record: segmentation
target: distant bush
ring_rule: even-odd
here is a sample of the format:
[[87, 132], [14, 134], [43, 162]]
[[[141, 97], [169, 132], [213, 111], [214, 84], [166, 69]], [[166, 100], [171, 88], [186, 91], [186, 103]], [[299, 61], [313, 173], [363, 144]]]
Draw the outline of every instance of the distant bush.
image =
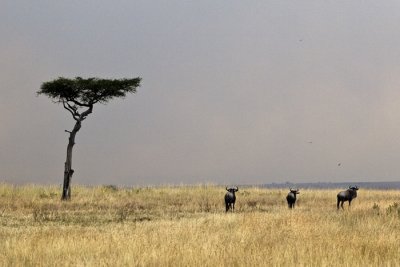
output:
[[386, 209], [386, 213], [389, 215], [394, 214], [399, 216], [400, 218], [400, 207], [399, 203], [395, 202], [391, 205], [388, 205], [390, 206]]
[[118, 187], [115, 185], [103, 185], [102, 188], [104, 191], [118, 191]]

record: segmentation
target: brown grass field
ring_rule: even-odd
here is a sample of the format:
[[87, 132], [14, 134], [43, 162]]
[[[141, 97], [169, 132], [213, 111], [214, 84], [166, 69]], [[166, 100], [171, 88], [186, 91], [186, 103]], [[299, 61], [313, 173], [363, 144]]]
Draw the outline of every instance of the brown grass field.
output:
[[336, 195], [339, 190], [301, 190], [296, 208], [289, 211], [285, 198], [288, 190], [251, 188], [240, 188], [237, 194], [236, 212], [225, 214], [223, 199], [226, 189], [212, 185], [119, 189], [112, 186], [87, 187], [77, 186], [72, 187], [72, 201], [60, 202], [60, 188], [55, 186], [14, 186], [0, 183], [0, 266], [290, 266], [400, 266], [400, 191], [385, 191], [361, 189], [349, 210], [347, 202], [343, 211], [336, 211]]

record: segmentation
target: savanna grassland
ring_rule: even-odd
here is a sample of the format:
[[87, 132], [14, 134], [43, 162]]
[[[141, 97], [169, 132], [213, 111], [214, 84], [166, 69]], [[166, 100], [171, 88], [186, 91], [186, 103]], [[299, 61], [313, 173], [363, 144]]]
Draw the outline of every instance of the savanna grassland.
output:
[[336, 211], [336, 195], [339, 190], [301, 190], [296, 208], [292, 211], [287, 208], [285, 197], [288, 191], [276, 189], [240, 188], [237, 194], [236, 212], [225, 214], [223, 199], [226, 190], [222, 187], [208, 185], [172, 187], [119, 189], [113, 186], [90, 187], [74, 186], [72, 190], [72, 201], [60, 202], [60, 187], [50, 186], [14, 186], [0, 183], [0, 266], [196, 266], [278, 266], [400, 266], [400, 191], [384, 191], [360, 189], [349, 210], [346, 202], [344, 211]]

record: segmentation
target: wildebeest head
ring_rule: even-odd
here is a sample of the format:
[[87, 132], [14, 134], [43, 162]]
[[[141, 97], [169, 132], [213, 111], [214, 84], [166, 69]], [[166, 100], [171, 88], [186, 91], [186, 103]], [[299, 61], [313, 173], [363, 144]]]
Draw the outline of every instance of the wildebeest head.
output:
[[294, 194], [299, 194], [299, 192], [300, 194], [299, 189], [294, 189], [290, 188], [290, 192]]
[[229, 192], [234, 193], [238, 191], [238, 187], [228, 187], [230, 188], [226, 187], [226, 190]]
[[349, 189], [352, 190], [356, 191], [360, 189], [356, 186], [349, 186]]

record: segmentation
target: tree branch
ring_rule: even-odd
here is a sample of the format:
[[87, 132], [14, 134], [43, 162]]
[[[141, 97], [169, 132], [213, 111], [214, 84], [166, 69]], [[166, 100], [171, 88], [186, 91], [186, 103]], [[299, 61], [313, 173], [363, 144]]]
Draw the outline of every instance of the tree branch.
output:
[[72, 102], [76, 105], [84, 107], [88, 107], [89, 109], [90, 105], [91, 104], [88, 104], [82, 103], [75, 99], [67, 99], [67, 101]]
[[76, 107], [71, 106], [68, 102], [69, 101], [62, 100], [63, 105], [65, 109], [69, 111], [73, 117], [73, 119], [77, 121], [79, 119], [80, 115], [77, 111]]
[[93, 104], [91, 104], [88, 109], [81, 114], [79, 118], [81, 122], [82, 121], [85, 119], [86, 119], [87, 116], [92, 113], [93, 109]]

